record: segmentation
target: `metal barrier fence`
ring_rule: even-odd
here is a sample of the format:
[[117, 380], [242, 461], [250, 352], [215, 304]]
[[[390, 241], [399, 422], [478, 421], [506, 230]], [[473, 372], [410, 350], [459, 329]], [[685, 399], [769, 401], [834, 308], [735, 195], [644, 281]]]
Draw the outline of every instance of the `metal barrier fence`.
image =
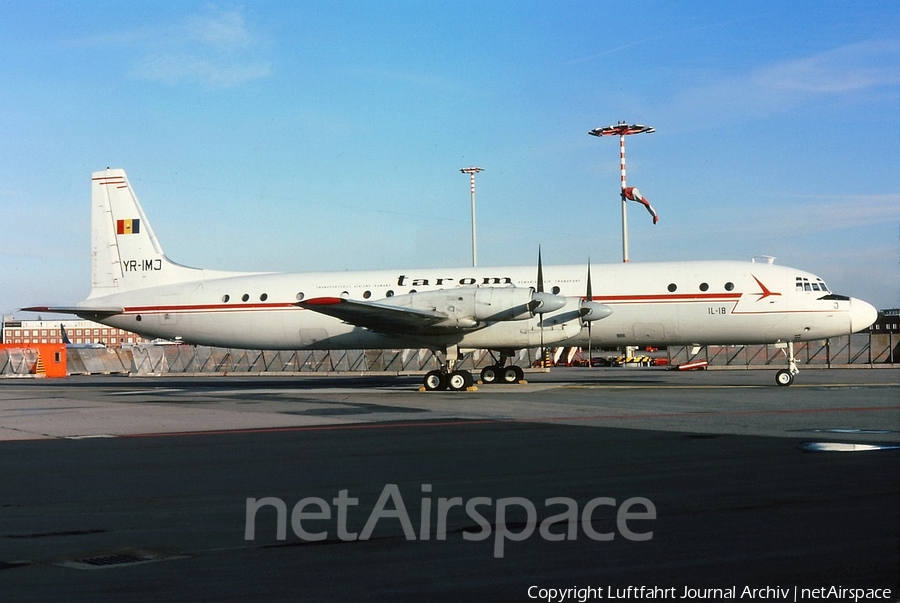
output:
[[[230, 349], [183, 345], [161, 346], [144, 345], [121, 349], [67, 349], [68, 374], [130, 374], [134, 375], [193, 374], [223, 375], [227, 374], [368, 373], [376, 372], [401, 373], [422, 373], [438, 368], [439, 362], [434, 353], [425, 349], [310, 351], [277, 351]], [[900, 361], [900, 338], [894, 333], [872, 335], [863, 333], [820, 341], [795, 343], [795, 358], [798, 364], [813, 367], [864, 366], [894, 365]], [[773, 345], [731, 345], [727, 346], [670, 346], [667, 353], [670, 365], [703, 360], [713, 367], [747, 368], [784, 365], [787, 361], [782, 351]], [[33, 376], [38, 353], [32, 349], [0, 349], [0, 378]], [[495, 359], [486, 351], [480, 350], [465, 356], [460, 367], [473, 372], [493, 363]], [[521, 350], [512, 362], [524, 367], [531, 366], [539, 357], [539, 350]]]
[[32, 373], [37, 363], [38, 355], [37, 351], [29, 348], [21, 349], [12, 348], [14, 349], [0, 349], [0, 377], [4, 378], [20, 376], [28, 376]]
[[[419, 373], [439, 368], [439, 361], [434, 353], [426, 349], [362, 350], [314, 351], [277, 351], [230, 349], [187, 346], [137, 346], [131, 349], [132, 359], [131, 373], [143, 375], [170, 374], [326, 373], [365, 373], [378, 372], [401, 373]], [[466, 356], [460, 364], [460, 368], [471, 370], [479, 369], [495, 362], [486, 351], [480, 350]], [[529, 366], [536, 352], [523, 349], [514, 361]]]
[[131, 372], [132, 365], [131, 356], [129, 350], [117, 349], [83, 349], [75, 348], [67, 350], [67, 371], [69, 375], [80, 374], [127, 374]]
[[[894, 333], [878, 334], [857, 333], [847, 336], [831, 338], [823, 341], [798, 342], [793, 346], [796, 364], [812, 367], [828, 367], [895, 364], [900, 360], [900, 342]], [[705, 346], [669, 346], [668, 351], [669, 363], [674, 365], [703, 360], [713, 367], [742, 367], [786, 365], [787, 360], [783, 351], [774, 345], [709, 345]]]

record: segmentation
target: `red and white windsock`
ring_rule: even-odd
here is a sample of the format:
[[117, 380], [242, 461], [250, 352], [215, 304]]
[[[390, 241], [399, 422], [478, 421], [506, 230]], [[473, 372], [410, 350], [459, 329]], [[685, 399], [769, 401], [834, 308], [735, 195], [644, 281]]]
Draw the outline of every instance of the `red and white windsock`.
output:
[[657, 213], [646, 198], [642, 196], [637, 187], [627, 187], [622, 189], [622, 193], [624, 198], [643, 204], [652, 216], [654, 225], [658, 222], [659, 218]]

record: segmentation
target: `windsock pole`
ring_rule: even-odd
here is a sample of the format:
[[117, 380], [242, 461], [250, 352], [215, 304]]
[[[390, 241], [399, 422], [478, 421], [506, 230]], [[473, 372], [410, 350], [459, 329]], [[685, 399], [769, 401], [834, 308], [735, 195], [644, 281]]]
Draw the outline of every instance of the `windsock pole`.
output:
[[620, 144], [620, 160], [621, 182], [622, 229], [623, 262], [627, 264], [629, 260], [628, 253], [628, 239], [627, 216], [627, 200], [625, 190], [627, 186], [626, 177], [625, 142], [626, 133], [622, 132], [619, 136]]
[[[623, 262], [629, 262], [628, 249], [627, 206], [628, 198], [626, 194], [627, 183], [626, 178], [625, 137], [632, 134], [647, 133], [655, 132], [655, 128], [638, 124], [629, 125], [621, 120], [618, 124], [599, 128], [589, 131], [589, 134], [600, 137], [618, 135], [620, 143], [620, 161], [622, 216], [622, 228]], [[655, 213], [651, 211], [654, 215], [654, 224], [656, 220]]]

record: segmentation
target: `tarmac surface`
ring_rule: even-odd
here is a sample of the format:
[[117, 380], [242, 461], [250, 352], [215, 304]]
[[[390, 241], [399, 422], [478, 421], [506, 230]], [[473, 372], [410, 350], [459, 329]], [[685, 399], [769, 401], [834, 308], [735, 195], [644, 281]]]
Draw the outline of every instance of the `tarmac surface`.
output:
[[475, 392], [418, 392], [419, 377], [254, 376], [238, 377], [74, 377], [63, 380], [1, 380], [0, 387], [0, 593], [4, 601], [193, 600], [559, 601], [627, 599], [686, 599], [877, 600], [900, 600], [900, 370], [803, 370], [790, 388], [774, 386], [774, 371], [739, 370], [683, 373], [641, 368], [578, 369], [527, 374], [528, 384], [480, 386]]

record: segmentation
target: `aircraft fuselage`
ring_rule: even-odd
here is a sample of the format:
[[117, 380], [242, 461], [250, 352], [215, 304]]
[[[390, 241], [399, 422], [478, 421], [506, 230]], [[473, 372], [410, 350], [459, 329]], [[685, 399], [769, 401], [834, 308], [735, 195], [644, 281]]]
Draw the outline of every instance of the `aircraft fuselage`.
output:
[[[544, 288], [572, 300], [561, 310], [525, 321], [498, 321], [470, 331], [425, 338], [415, 334], [407, 336], [381, 334], [296, 306], [298, 301], [321, 297], [382, 300], [407, 293], [480, 287], [535, 287], [534, 268], [508, 267], [349, 272], [250, 274], [205, 278], [200, 270], [196, 281], [151, 287], [89, 300], [91, 306], [121, 305], [125, 312], [100, 321], [147, 336], [207, 345], [271, 349], [375, 348], [456, 344], [463, 348], [524, 348], [544, 344], [588, 345], [588, 332], [572, 313], [586, 289], [587, 266], [544, 266]], [[592, 299], [613, 309], [609, 317], [593, 322], [590, 344], [596, 345], [660, 345], [702, 343], [757, 343], [812, 340], [847, 334], [865, 325], [873, 309], [864, 302], [831, 294], [815, 275], [791, 268], [763, 263], [715, 261], [594, 265]], [[158, 266], [135, 259], [136, 269], [165, 270], [165, 263]]]

